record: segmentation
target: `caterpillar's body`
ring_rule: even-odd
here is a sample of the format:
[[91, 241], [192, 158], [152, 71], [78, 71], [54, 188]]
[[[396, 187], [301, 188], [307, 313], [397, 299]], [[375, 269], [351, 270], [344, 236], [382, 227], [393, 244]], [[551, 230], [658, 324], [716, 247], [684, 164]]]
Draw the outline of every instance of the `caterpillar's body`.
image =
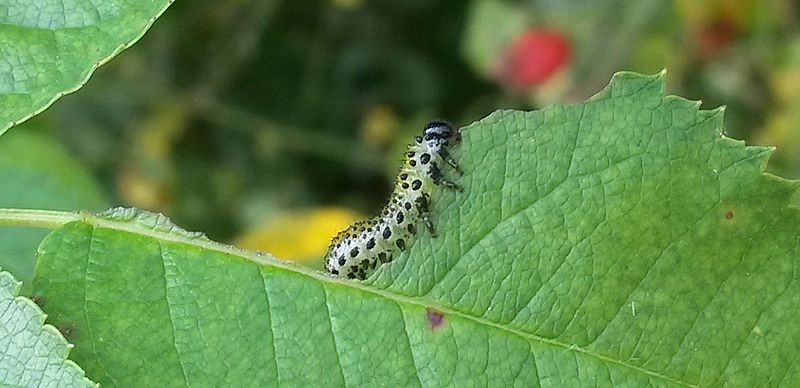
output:
[[379, 264], [391, 261], [396, 250], [404, 250], [417, 233], [417, 226], [422, 220], [430, 232], [435, 236], [433, 224], [429, 218], [429, 207], [432, 194], [439, 185], [458, 190], [461, 188], [442, 176], [441, 167], [447, 164], [460, 173], [460, 169], [450, 155], [449, 149], [460, 140], [459, 133], [448, 124], [443, 122], [431, 122], [424, 127], [422, 136], [416, 137], [415, 143], [411, 144], [397, 178], [395, 188], [389, 201], [378, 215], [368, 220], [355, 223], [337, 235], [332, 241], [326, 256], [326, 268], [329, 273], [341, 277], [363, 279]]

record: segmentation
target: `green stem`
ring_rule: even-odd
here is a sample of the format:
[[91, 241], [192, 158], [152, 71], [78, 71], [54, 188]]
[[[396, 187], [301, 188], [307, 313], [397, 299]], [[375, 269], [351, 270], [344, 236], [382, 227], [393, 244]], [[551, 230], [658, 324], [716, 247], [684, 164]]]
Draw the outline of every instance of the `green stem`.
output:
[[76, 221], [82, 218], [78, 213], [70, 212], [47, 210], [17, 209], [12, 209], [0, 208], [0, 226], [12, 226], [33, 227], [54, 229], [72, 221]]

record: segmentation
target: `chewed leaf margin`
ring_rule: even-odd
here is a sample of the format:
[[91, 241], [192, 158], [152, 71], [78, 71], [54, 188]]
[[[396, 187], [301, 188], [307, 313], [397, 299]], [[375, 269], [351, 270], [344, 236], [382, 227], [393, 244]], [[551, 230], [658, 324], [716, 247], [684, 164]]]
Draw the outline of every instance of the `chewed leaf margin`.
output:
[[170, 234], [176, 234], [191, 239], [196, 239], [210, 241], [203, 232], [198, 232], [188, 231], [175, 224], [172, 220], [163, 214], [151, 212], [135, 208], [119, 207], [115, 207], [98, 214], [97, 216], [112, 221], [116, 221], [126, 223], [132, 223], [154, 231], [164, 232]]

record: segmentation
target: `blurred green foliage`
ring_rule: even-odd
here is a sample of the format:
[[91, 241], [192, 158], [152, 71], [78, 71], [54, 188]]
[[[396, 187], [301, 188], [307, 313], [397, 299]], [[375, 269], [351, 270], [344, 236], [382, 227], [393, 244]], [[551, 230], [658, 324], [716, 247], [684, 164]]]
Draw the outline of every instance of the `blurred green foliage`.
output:
[[[301, 2], [254, 0], [197, 1], [176, 2], [141, 41], [98, 71], [81, 92], [65, 97], [35, 121], [69, 149], [119, 203], [164, 212], [187, 229], [205, 231], [214, 239], [228, 241], [285, 210], [336, 205], [367, 214], [379, 208], [390, 189], [402, 147], [429, 119], [446, 119], [463, 126], [499, 108], [535, 109], [552, 102], [570, 102], [584, 99], [603, 87], [617, 69], [651, 73], [667, 68], [670, 92], [705, 101], [704, 109], [727, 104], [726, 123], [730, 136], [753, 143], [778, 145], [771, 170], [788, 177], [800, 177], [800, 11], [796, 2], [784, 0], [642, 1], [467, 1], [463, 2], [334, 0]], [[569, 44], [571, 52], [553, 79], [536, 85], [509, 86], [501, 73], [508, 49], [519, 35], [544, 29], [559, 32]]]
[[[5, 134], [0, 142], [0, 183], [0, 207], [57, 210], [69, 210], [84, 209], [94, 211], [100, 211], [109, 206], [102, 193], [88, 172], [79, 165], [61, 146], [30, 124], [23, 125]], [[31, 280], [37, 247], [49, 231], [29, 228], [15, 228], [5, 227], [0, 230], [0, 268], [14, 274], [23, 284], [22, 294], [27, 294]]]

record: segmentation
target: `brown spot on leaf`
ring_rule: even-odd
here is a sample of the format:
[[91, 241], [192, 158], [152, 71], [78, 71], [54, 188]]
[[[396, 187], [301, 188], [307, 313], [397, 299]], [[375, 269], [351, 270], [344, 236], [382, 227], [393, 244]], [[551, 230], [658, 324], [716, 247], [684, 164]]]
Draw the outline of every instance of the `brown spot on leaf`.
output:
[[39, 307], [43, 307], [46, 303], [46, 299], [43, 295], [39, 294], [35, 294], [31, 296], [32, 301], [38, 305]]
[[69, 342], [75, 342], [77, 335], [76, 330], [77, 332], [77, 327], [71, 323], [66, 324], [59, 324], [55, 326]]
[[732, 210], [727, 210], [725, 213], [725, 218], [730, 220], [731, 219], [734, 217], [734, 214]]
[[431, 327], [431, 329], [435, 330], [442, 326], [444, 322], [444, 315], [440, 312], [430, 308], [426, 308], [426, 317], [428, 322]]

